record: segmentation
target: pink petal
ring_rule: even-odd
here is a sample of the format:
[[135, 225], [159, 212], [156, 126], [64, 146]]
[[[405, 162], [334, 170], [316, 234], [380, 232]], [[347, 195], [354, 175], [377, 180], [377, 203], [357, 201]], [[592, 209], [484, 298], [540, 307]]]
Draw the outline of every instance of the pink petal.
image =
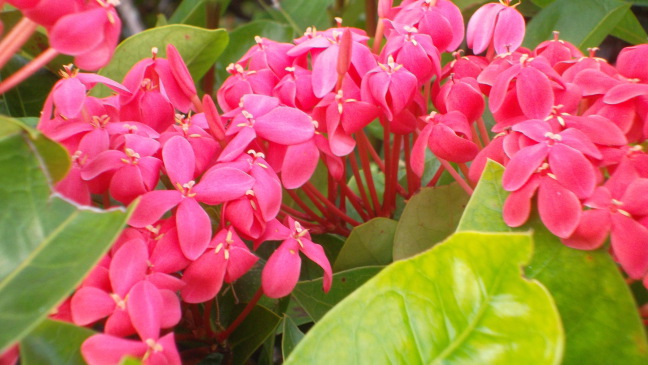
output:
[[143, 181], [140, 169], [136, 166], [132, 165], [126, 165], [115, 172], [111, 181], [109, 190], [112, 197], [116, 200], [126, 205], [130, 204], [134, 199], [148, 191]]
[[302, 238], [301, 242], [304, 246], [300, 249], [307, 257], [320, 266], [323, 270], [323, 289], [325, 292], [329, 292], [332, 282], [332, 271], [330, 263], [325, 253], [323, 248], [318, 244], [316, 244], [311, 241]]
[[108, 21], [106, 9], [98, 8], [94, 8], [96, 9], [70, 14], [65, 16], [58, 20], [50, 32], [50, 45], [59, 52], [71, 55], [78, 55], [89, 51], [97, 47], [103, 40], [103, 35], [101, 30], [97, 31], [98, 26], [102, 28], [104, 23]]
[[188, 259], [193, 260], [197, 259], [204, 251], [207, 247], [211, 238], [211, 221], [208, 215], [195, 199], [186, 198], [178, 205], [178, 209], [176, 215], [176, 220], [178, 232], [179, 242], [183, 253]]
[[140, 341], [131, 340], [103, 334], [98, 334], [90, 337], [84, 341], [81, 347], [81, 352], [84, 358], [89, 364], [96, 365], [112, 365], [119, 364], [123, 357], [130, 356], [138, 358], [143, 357], [147, 350], [147, 345]]
[[335, 45], [331, 45], [331, 46], [319, 54], [313, 64], [312, 82], [313, 86], [313, 91], [316, 97], [321, 98], [329, 92], [332, 91], [336, 83], [338, 75], [336, 69], [339, 50], [339, 46]]
[[161, 328], [169, 328], [173, 327], [179, 323], [182, 317], [180, 301], [177, 294], [173, 291], [163, 289], [159, 291], [162, 299], [161, 316]]
[[622, 214], [612, 214], [611, 246], [615, 257], [629, 276], [635, 279], [639, 279], [643, 277], [648, 270], [648, 229], [633, 219]]
[[645, 96], [648, 92], [648, 85], [645, 84], [629, 83], [618, 85], [610, 89], [605, 95], [602, 101], [607, 104], [618, 104], [639, 96]]
[[175, 190], [155, 190], [142, 195], [136, 208], [128, 223], [133, 227], [142, 228], [151, 225], [160, 219], [163, 214], [178, 204], [183, 198], [182, 194]]
[[85, 180], [91, 180], [101, 174], [110, 171], [126, 166], [122, 159], [127, 158], [123, 152], [115, 150], [109, 150], [101, 153], [95, 158], [85, 165], [83, 167], [81, 171], [81, 177]]
[[115, 308], [115, 301], [111, 298], [109, 294], [102, 290], [94, 287], [87, 286], [76, 291], [71, 300], [71, 313], [75, 324], [83, 326], [93, 323], [111, 314]]
[[281, 177], [283, 185], [287, 189], [295, 189], [300, 187], [308, 181], [314, 173], [318, 163], [320, 153], [313, 141], [308, 141], [301, 144], [293, 145], [288, 147], [283, 161]]
[[495, 22], [497, 15], [502, 9], [503, 5], [495, 3], [488, 3], [477, 10], [470, 19], [467, 27], [466, 38], [468, 47], [472, 49], [475, 55], [481, 53], [489, 47], [493, 37], [493, 31], [495, 27]]
[[52, 93], [57, 112], [68, 118], [73, 118], [79, 115], [83, 106], [86, 95], [86, 87], [82, 84], [78, 78], [70, 78], [61, 80]]
[[584, 211], [581, 217], [581, 220], [577, 228], [570, 237], [562, 239], [562, 241], [566, 246], [583, 250], [593, 250], [602, 246], [610, 231], [611, 223], [609, 210], [588, 210]]
[[540, 182], [537, 177], [532, 177], [528, 182], [519, 189], [511, 193], [506, 200], [503, 209], [503, 218], [506, 224], [512, 227], [518, 227], [524, 224], [530, 216], [532, 199]]
[[146, 245], [143, 240], [133, 239], [123, 244], [114, 255], [110, 264], [109, 273], [110, 280], [113, 288], [113, 292], [118, 294], [123, 299], [126, 295], [137, 282], [144, 280], [148, 266], [148, 253]]
[[513, 52], [519, 48], [524, 38], [525, 32], [525, 22], [522, 14], [513, 7], [506, 7], [498, 13], [495, 28], [493, 32], [493, 43], [497, 54], [503, 54]]
[[152, 283], [145, 281], [139, 281], [130, 291], [127, 302], [127, 309], [133, 325], [141, 339], [145, 340], [152, 339], [156, 340], [159, 336], [161, 325], [161, 319], [162, 299], [158, 289]]
[[286, 145], [302, 143], [312, 138], [315, 131], [311, 118], [301, 110], [289, 107], [278, 107], [256, 119], [254, 127], [259, 136], [273, 142]]
[[157, 272], [172, 273], [182, 270], [191, 262], [185, 258], [180, 248], [177, 231], [177, 228], [173, 228], [164, 233], [163, 237], [158, 241], [151, 255], [150, 260], [153, 265], [153, 270]]
[[593, 192], [596, 184], [595, 167], [581, 153], [571, 148], [561, 144], [555, 144], [550, 150], [548, 158], [549, 164], [558, 181], [565, 187], [574, 193], [579, 199], [587, 199]]
[[173, 44], [169, 43], [166, 48], [167, 53], [166, 53], [170, 66], [170, 68], [175, 79], [186, 96], [191, 97], [197, 94], [193, 79], [183, 59]]
[[227, 266], [227, 262], [224, 258], [223, 251], [225, 247], [221, 246], [221, 252], [215, 254], [215, 249], [210, 249], [185, 269], [183, 276], [186, 285], [181, 291], [182, 300], [188, 303], [201, 303], [209, 300], [215, 297], [220, 290], [222, 286]]
[[479, 149], [475, 143], [464, 138], [458, 136], [447, 126], [440, 124], [433, 127], [428, 142], [428, 144], [433, 153], [440, 158], [450, 161], [460, 163], [464, 163], [473, 160], [479, 151]]
[[179, 183], [184, 184], [194, 179], [195, 161], [195, 154], [189, 142], [184, 138], [180, 136], [175, 136], [166, 141], [162, 150], [162, 155], [167, 174], [173, 184]]
[[425, 156], [430, 135], [434, 126], [433, 124], [427, 124], [423, 129], [418, 136], [412, 148], [412, 151], [410, 157], [410, 163], [413, 171], [419, 178], [423, 175], [425, 164]]
[[503, 177], [503, 186], [506, 191], [515, 191], [525, 184], [531, 176], [544, 161], [549, 151], [544, 142], [536, 145], [523, 148], [514, 155], [507, 165]]
[[549, 115], [554, 104], [554, 96], [551, 85], [546, 75], [532, 67], [524, 67], [517, 76], [516, 89], [520, 106], [526, 117], [537, 119], [542, 119]]
[[269, 258], [262, 272], [262, 287], [265, 295], [271, 298], [279, 298], [288, 295], [293, 289], [298, 282], [301, 266], [301, 259], [299, 256], [299, 245], [296, 240], [290, 238], [283, 242], [279, 247]]
[[208, 170], [203, 176], [200, 182], [191, 191], [196, 194], [196, 199], [204, 203], [211, 205], [215, 205], [240, 198], [249, 190], [251, 189], [255, 182], [254, 178], [246, 173], [236, 168], [226, 167], [220, 167], [216, 166]]
[[544, 178], [541, 182], [538, 191], [538, 208], [542, 222], [546, 225], [547, 229], [560, 238], [566, 238], [572, 235], [580, 221], [582, 210], [580, 202], [576, 195], [562, 186], [555, 180], [551, 178]]

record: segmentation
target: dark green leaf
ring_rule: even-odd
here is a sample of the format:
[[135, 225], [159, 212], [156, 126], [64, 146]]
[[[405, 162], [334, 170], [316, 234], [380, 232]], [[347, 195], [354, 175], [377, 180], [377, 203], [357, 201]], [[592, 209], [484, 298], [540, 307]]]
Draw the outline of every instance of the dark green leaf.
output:
[[[564, 364], [648, 364], [648, 347], [644, 330], [639, 318], [633, 298], [617, 266], [605, 250], [581, 251], [566, 247], [542, 225], [536, 217], [531, 222], [518, 230], [532, 230], [535, 244], [534, 256], [525, 271], [528, 277], [537, 279], [547, 287], [553, 296], [562, 318], [566, 336]], [[512, 230], [501, 219], [503, 203], [507, 194], [501, 186], [502, 166], [490, 161], [460, 223], [459, 230], [508, 232]]]
[[[67, 156], [63, 162], [57, 161], [57, 154], [62, 148], [32, 130], [24, 131], [5, 117], [0, 122], [0, 201], [4, 204], [0, 214], [0, 329], [0, 352], [29, 333], [49, 312], [68, 295], [107, 250], [127, 220], [128, 214], [122, 210], [101, 211], [77, 206], [57, 196], [51, 196], [51, 187], [61, 167], [68, 164]], [[47, 156], [50, 151], [53, 155]]]
[[[166, 57], [166, 44], [172, 44], [176, 47], [186, 63], [194, 81], [199, 80], [214, 64], [225, 48], [228, 42], [228, 36], [226, 31], [222, 29], [210, 30], [182, 24], [173, 24], [147, 30], [130, 37], [121, 43], [117, 48], [110, 64], [100, 70], [99, 74], [120, 82], [131, 68], [140, 60], [152, 57], [151, 48], [158, 47], [158, 57]], [[103, 88], [104, 92], [96, 91], [101, 95], [110, 95]]]
[[335, 272], [363, 266], [386, 265], [392, 262], [392, 255], [394, 236], [398, 222], [391, 219], [378, 217], [354, 228], [345, 243], [333, 266]]
[[382, 267], [376, 266], [353, 269], [337, 273], [333, 275], [333, 283], [331, 289], [328, 293], [324, 293], [322, 289], [322, 279], [299, 282], [292, 293], [292, 297], [308, 314], [314, 321], [318, 321], [332, 308], [339, 302], [380, 271]]
[[70, 323], [57, 321], [47, 319], [42, 322], [20, 342], [20, 360], [22, 365], [58, 365], [62, 364], [71, 365], [82, 365], [86, 364], [81, 355], [80, 350], [82, 342], [96, 332], [89, 329], [76, 326]]
[[393, 263], [340, 303], [313, 327], [284, 364], [440, 364], [444, 363], [491, 364], [556, 364], [561, 360], [564, 337], [558, 312], [548, 291], [536, 281], [529, 281], [521, 276], [520, 266], [530, 259], [532, 252], [532, 242], [530, 234], [494, 234], [468, 232], [456, 234], [422, 255]]
[[282, 355], [285, 360], [291, 352], [302, 339], [304, 335], [294, 322], [288, 316], [284, 316], [283, 322], [282, 351]]
[[426, 250], [449, 236], [455, 229], [469, 198], [467, 194], [458, 184], [454, 184], [432, 188], [425, 188], [411, 198], [405, 208], [397, 226], [394, 238], [393, 259], [398, 260], [409, 257]]
[[[6, 104], [6, 111], [8, 115], [15, 117], [39, 116], [45, 101], [54, 84], [58, 81], [58, 77], [51, 72], [45, 69], [41, 69], [21, 83], [4, 94], [0, 96]], [[14, 56], [0, 71], [0, 81], [7, 78], [29, 62], [29, 60], [21, 56]]]
[[277, 6], [270, 9], [280, 13], [287, 23], [291, 25], [298, 33], [302, 33], [309, 27], [314, 27], [321, 30], [327, 29], [333, 25], [328, 11], [329, 7], [333, 5], [334, 0], [283, 0], [280, 2], [276, 2]]
[[182, 24], [191, 25], [199, 27], [206, 27], [206, 21], [205, 4], [208, 0], [183, 0], [176, 10], [168, 20], [168, 24]]
[[247, 360], [266, 340], [269, 336], [273, 335], [277, 326], [279, 325], [281, 318], [268, 309], [256, 305], [242, 323], [233, 333], [229, 340], [231, 344], [232, 348], [233, 363], [236, 365], [245, 364]]
[[525, 39], [523, 45], [529, 48], [533, 48], [541, 42], [552, 38], [554, 31], [560, 31], [560, 38], [572, 43], [584, 51], [589, 47], [597, 47], [607, 35], [611, 33], [624, 16], [630, 7], [630, 4], [617, 0], [591, 0], [587, 1], [577, 0], [562, 0], [553, 2], [539, 12], [527, 25]]
[[614, 36], [631, 44], [639, 44], [644, 43], [648, 41], [648, 35], [633, 12], [629, 9], [624, 16], [619, 22], [616, 27], [611, 34]]

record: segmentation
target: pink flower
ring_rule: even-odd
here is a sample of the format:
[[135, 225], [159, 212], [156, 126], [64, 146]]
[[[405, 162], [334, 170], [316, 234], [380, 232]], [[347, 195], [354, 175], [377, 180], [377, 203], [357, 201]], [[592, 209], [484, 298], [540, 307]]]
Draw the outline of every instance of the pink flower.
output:
[[300, 251], [322, 268], [324, 272], [323, 283], [323, 291], [328, 292], [332, 282], [332, 269], [322, 247], [312, 241], [309, 232], [300, 225], [301, 224], [288, 216], [287, 220], [288, 228], [275, 220], [269, 225], [267, 231], [273, 231], [264, 239], [283, 239], [282, 243], [269, 258], [262, 272], [262, 287], [265, 294], [272, 298], [281, 298], [291, 293], [299, 278], [301, 264]]
[[387, 64], [382, 64], [368, 72], [362, 81], [361, 90], [362, 100], [369, 103], [380, 106], [389, 121], [393, 120], [395, 116], [405, 109], [408, 104], [413, 100], [418, 83], [416, 76], [395, 62], [393, 56], [388, 56]]
[[492, 45], [497, 54], [501, 54], [513, 52], [520, 46], [523, 40], [525, 32], [525, 22], [523, 16], [516, 9], [517, 5], [509, 6], [510, 0], [500, 0], [500, 3], [488, 3], [479, 8], [472, 16], [468, 24], [466, 37], [467, 45], [477, 54], [481, 53]]
[[439, 50], [451, 52], [459, 47], [464, 37], [464, 24], [460, 9], [452, 2], [448, 0], [416, 0], [412, 1], [402, 1], [400, 10], [393, 18], [394, 23], [408, 26], [415, 27], [422, 33], [430, 36], [434, 44]]

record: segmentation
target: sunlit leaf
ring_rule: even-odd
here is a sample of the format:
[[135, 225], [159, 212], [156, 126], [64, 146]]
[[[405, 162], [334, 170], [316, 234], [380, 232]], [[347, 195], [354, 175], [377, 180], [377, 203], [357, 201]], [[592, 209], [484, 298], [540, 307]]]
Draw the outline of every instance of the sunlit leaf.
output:
[[412, 258], [393, 263], [341, 302], [314, 326], [289, 357], [285, 364], [436, 364], [447, 363], [500, 364], [557, 364], [561, 360], [564, 337], [557, 310], [547, 290], [537, 282], [521, 277], [520, 266], [528, 262], [532, 253], [532, 241], [529, 234], [494, 234], [467, 232], [456, 234], [427, 252]]

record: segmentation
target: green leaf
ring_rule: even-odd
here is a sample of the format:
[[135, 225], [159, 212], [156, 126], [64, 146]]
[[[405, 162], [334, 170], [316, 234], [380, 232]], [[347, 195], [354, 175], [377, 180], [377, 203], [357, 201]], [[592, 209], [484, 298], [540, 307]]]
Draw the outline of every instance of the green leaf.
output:
[[61, 166], [69, 163], [67, 158], [60, 164], [52, 156], [46, 156], [47, 150], [55, 154], [63, 148], [32, 131], [20, 129], [7, 118], [0, 118], [0, 193], [0, 200], [4, 206], [0, 214], [0, 329], [0, 352], [29, 333], [59, 303], [67, 296], [108, 249], [127, 221], [128, 215], [124, 210], [100, 211], [96, 209], [76, 206], [58, 196], [51, 196], [51, 188]]
[[611, 34], [614, 36], [631, 44], [639, 44], [644, 43], [648, 41], [648, 35], [633, 12], [629, 9], [624, 16], [619, 22]]
[[57, 365], [61, 364], [72, 365], [82, 365], [86, 364], [80, 352], [82, 342], [96, 332], [86, 328], [77, 326], [70, 323], [46, 319], [20, 342], [21, 365]]
[[393, 263], [340, 303], [312, 328], [284, 364], [439, 364], [443, 363], [504, 364], [556, 364], [561, 360], [564, 337], [558, 313], [549, 292], [536, 281], [521, 277], [520, 266], [531, 258], [532, 242], [530, 234], [492, 234], [467, 232], [456, 234], [427, 252], [413, 258]]
[[284, 316], [283, 323], [283, 327], [282, 334], [283, 332], [281, 347], [282, 345], [282, 355], [285, 360], [291, 352], [302, 339], [304, 336], [304, 334], [297, 326], [288, 316]]
[[321, 30], [327, 29], [333, 25], [328, 10], [334, 2], [334, 0], [283, 0], [280, 2], [276, 2], [276, 6], [272, 7], [277, 11], [286, 19], [287, 23], [297, 28], [298, 33], [302, 33], [309, 27], [313, 26]]
[[394, 236], [398, 222], [391, 219], [379, 217], [371, 220], [354, 228], [342, 248], [333, 266], [335, 271], [341, 271], [357, 267], [377, 265], [377, 266], [386, 265], [392, 262], [392, 255]]
[[237, 62], [247, 51], [251, 47], [256, 44], [254, 37], [258, 35], [279, 42], [292, 42], [293, 38], [293, 31], [290, 26], [273, 21], [267, 20], [256, 20], [241, 26], [230, 32], [229, 37], [230, 41], [222, 56], [217, 63], [217, 73], [221, 82], [225, 80], [229, 75], [225, 68], [231, 63]]
[[168, 20], [168, 24], [185, 24], [200, 27], [205, 27], [206, 23], [205, 4], [207, 0], [183, 0], [173, 14]]
[[255, 306], [238, 328], [232, 334], [229, 339], [232, 347], [232, 357], [234, 365], [245, 364], [247, 360], [266, 340], [269, 336], [273, 335], [277, 326], [279, 325], [281, 318], [271, 311], [261, 306]]
[[394, 240], [393, 256], [394, 260], [398, 260], [409, 257], [426, 250], [446, 238], [453, 233], [470, 196], [457, 184], [453, 184], [432, 188], [424, 188], [410, 199], [405, 208], [396, 229]]
[[[0, 96], [6, 103], [7, 114], [14, 117], [39, 116], [45, 101], [50, 91], [59, 78], [51, 72], [45, 69], [41, 69], [21, 83], [4, 94]], [[17, 71], [29, 62], [29, 60], [16, 54], [0, 71], [0, 81], [5, 79]]]
[[322, 289], [322, 278], [310, 281], [303, 281], [298, 283], [292, 293], [292, 297], [308, 314], [314, 321], [318, 321], [332, 308], [339, 302], [376, 274], [383, 268], [378, 266], [372, 266], [353, 269], [333, 274], [333, 285], [328, 293], [324, 293]]
[[624, 16], [630, 7], [629, 3], [617, 0], [591, 0], [587, 1], [575, 0], [562, 0], [553, 2], [539, 12], [527, 25], [525, 39], [523, 45], [529, 48], [533, 48], [543, 41], [553, 38], [553, 31], [559, 31], [561, 39], [571, 42], [583, 51], [590, 47], [597, 47], [607, 35], [611, 33]]
[[[529, 224], [516, 230], [533, 230], [535, 250], [532, 260], [525, 270], [528, 277], [537, 279], [547, 287], [553, 296], [562, 318], [566, 336], [564, 364], [648, 364], [648, 346], [645, 333], [636, 309], [636, 305], [628, 288], [616, 265], [606, 250], [582, 251], [566, 247], [544, 227], [538, 218], [533, 218]], [[513, 230], [502, 221], [502, 207], [507, 194], [501, 186], [501, 178], [504, 168], [491, 160], [485, 170], [459, 226], [460, 231], [490, 231], [505, 232]]]
[[[228, 42], [228, 36], [226, 31], [222, 29], [210, 30], [182, 24], [173, 24], [147, 30], [130, 37], [125, 40], [118, 46], [110, 63], [99, 71], [99, 74], [120, 82], [133, 66], [141, 60], [152, 56], [151, 48], [158, 47], [158, 57], [166, 57], [166, 44], [173, 44], [178, 50], [185, 62], [194, 81], [199, 80], [214, 64], [225, 48]], [[100, 96], [110, 95], [106, 88], [96, 92]]]
[[502, 217], [502, 208], [509, 193], [501, 188], [501, 184], [504, 167], [495, 161], [489, 160], [486, 165], [476, 188], [468, 203], [464, 213], [459, 223], [457, 230], [462, 231], [474, 230], [488, 232], [510, 232], [514, 230], [504, 223]]

